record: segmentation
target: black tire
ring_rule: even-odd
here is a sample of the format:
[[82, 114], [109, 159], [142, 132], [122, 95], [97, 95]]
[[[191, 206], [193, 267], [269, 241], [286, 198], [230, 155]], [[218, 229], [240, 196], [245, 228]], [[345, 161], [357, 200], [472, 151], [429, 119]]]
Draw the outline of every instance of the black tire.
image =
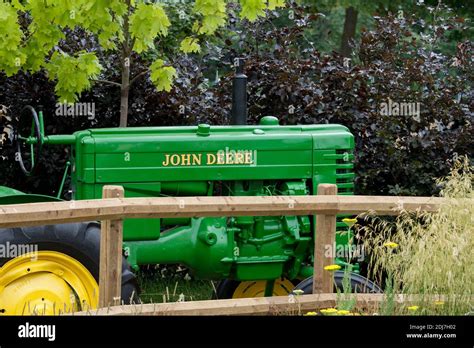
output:
[[[98, 283], [99, 279], [100, 247], [100, 224], [96, 222], [86, 222], [82, 223], [78, 223], [51, 225], [32, 227], [14, 228], [0, 229], [0, 245], [8, 243], [11, 245], [31, 245], [39, 251], [55, 251], [63, 253], [77, 260], [87, 268]], [[137, 280], [124, 256], [122, 264], [122, 286], [121, 295], [123, 303], [127, 304], [139, 302], [139, 288]], [[9, 258], [0, 258], [0, 267], [7, 262]]]
[[240, 282], [235, 280], [225, 279], [226, 280], [219, 281], [217, 284], [216, 288], [216, 292], [213, 292], [212, 299], [231, 299]]
[[[376, 284], [365, 277], [355, 273], [350, 273], [351, 289], [353, 293], [383, 293], [382, 289]], [[297, 285], [294, 290], [303, 290], [305, 294], [312, 294], [313, 288], [313, 277], [308, 277]], [[334, 279], [335, 287], [341, 291], [343, 291], [343, 287], [344, 271], [336, 271], [334, 274]]]

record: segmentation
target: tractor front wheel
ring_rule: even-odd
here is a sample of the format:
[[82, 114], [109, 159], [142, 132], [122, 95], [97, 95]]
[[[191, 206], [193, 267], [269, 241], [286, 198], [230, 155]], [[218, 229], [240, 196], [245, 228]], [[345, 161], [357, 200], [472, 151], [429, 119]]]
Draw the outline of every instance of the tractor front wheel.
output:
[[[0, 229], [0, 246], [4, 246], [0, 255], [0, 315], [25, 315], [36, 314], [51, 315], [93, 309], [98, 307], [98, 289], [100, 250], [100, 225], [95, 222], [89, 222], [21, 228]], [[124, 257], [122, 264], [122, 301], [127, 304], [138, 301], [138, 285], [135, 277]]]
[[[214, 299], [221, 299], [244, 298], [264, 297], [266, 281], [239, 281], [227, 279], [217, 283], [216, 292], [213, 296]], [[273, 296], [285, 296], [291, 293], [295, 285], [289, 280], [285, 278], [282, 278], [275, 281], [273, 292]]]

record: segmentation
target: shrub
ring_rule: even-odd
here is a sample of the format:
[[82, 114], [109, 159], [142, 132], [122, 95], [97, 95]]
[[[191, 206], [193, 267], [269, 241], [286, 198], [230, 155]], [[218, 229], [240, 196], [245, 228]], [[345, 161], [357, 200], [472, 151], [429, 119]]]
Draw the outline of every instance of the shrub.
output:
[[[376, 17], [376, 28], [363, 31], [352, 61], [346, 61], [335, 53], [325, 56], [312, 48], [304, 30], [315, 18], [297, 11], [296, 24], [291, 27], [271, 28], [267, 27], [249, 28], [250, 36], [258, 38], [260, 42], [267, 42], [268, 51], [258, 50], [252, 41], [246, 42], [247, 72], [249, 76], [249, 100], [251, 123], [265, 115], [277, 115], [283, 124], [340, 123], [350, 128], [356, 138], [356, 192], [360, 194], [431, 195], [438, 191], [433, 179], [447, 174], [454, 158], [464, 154], [472, 158], [472, 120], [474, 107], [473, 88], [474, 58], [473, 42], [469, 41], [457, 44], [457, 50], [450, 55], [438, 53], [437, 49], [449, 32], [463, 25], [455, 19], [443, 19], [434, 27], [410, 17], [400, 19], [392, 15], [382, 18]], [[381, 114], [381, 106], [391, 101], [420, 103], [420, 116], [393, 116]]]

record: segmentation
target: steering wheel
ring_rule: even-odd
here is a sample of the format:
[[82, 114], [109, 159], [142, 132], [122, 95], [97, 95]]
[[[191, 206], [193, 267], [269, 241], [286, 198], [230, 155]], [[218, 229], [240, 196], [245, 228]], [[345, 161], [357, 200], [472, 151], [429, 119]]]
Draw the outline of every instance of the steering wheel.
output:
[[[28, 176], [32, 175], [37, 167], [41, 156], [43, 141], [41, 131], [41, 127], [39, 118], [35, 110], [32, 106], [27, 105], [21, 110], [19, 122], [25, 116], [29, 115], [31, 118], [31, 132], [29, 137], [25, 137], [19, 134], [20, 125], [19, 123], [15, 129], [15, 134], [14, 139], [16, 143], [16, 151], [15, 158], [18, 162], [23, 173]], [[24, 148], [28, 148], [29, 144], [29, 152], [23, 152]]]

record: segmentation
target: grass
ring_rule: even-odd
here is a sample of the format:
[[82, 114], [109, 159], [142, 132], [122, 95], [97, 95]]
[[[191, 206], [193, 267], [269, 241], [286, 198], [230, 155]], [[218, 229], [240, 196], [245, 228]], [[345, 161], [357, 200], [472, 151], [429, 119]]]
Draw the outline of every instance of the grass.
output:
[[352, 296], [352, 290], [350, 276], [351, 271], [350, 266], [344, 270], [344, 276], [342, 282], [342, 290], [337, 288], [336, 307], [338, 310], [349, 311], [349, 312], [354, 310], [356, 303], [354, 296]]
[[[473, 170], [466, 157], [456, 162], [449, 176], [437, 181], [442, 187], [441, 196], [451, 199], [449, 203], [442, 206], [438, 213], [420, 213], [411, 214], [404, 212], [392, 223], [379, 219], [374, 223], [366, 227], [365, 247], [373, 255], [370, 269], [372, 277], [381, 281], [383, 277], [388, 278], [391, 292], [406, 294], [421, 294], [420, 300], [416, 303], [397, 309], [388, 305], [384, 310], [388, 314], [418, 314], [433, 315], [437, 314], [454, 315], [472, 314], [474, 306], [472, 299], [474, 288], [474, 207], [469, 199], [474, 198], [473, 182], [474, 178]], [[443, 295], [443, 300], [434, 301], [433, 297]]]
[[139, 273], [138, 278], [141, 290], [140, 298], [143, 303], [157, 303], [183, 301], [207, 300], [211, 299], [214, 292], [214, 288], [211, 281], [197, 280], [192, 279], [188, 280], [181, 277], [174, 277], [164, 278], [159, 275], [149, 276], [143, 273]]

